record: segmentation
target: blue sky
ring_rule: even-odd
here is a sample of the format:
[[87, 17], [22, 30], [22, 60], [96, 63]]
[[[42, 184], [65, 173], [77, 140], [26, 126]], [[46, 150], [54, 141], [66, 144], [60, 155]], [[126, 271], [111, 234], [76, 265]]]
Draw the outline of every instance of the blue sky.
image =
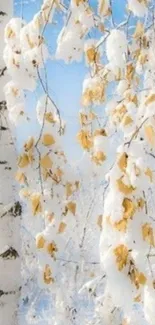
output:
[[[76, 135], [80, 127], [78, 120], [78, 112], [80, 108], [80, 101], [82, 90], [82, 86], [83, 80], [87, 72], [84, 62], [66, 65], [61, 61], [51, 60], [48, 64], [48, 76], [50, 93], [57, 104], [67, 124], [67, 132], [64, 140], [65, 144], [65, 149], [70, 157], [74, 156], [74, 160], [80, 158], [82, 152], [76, 140]], [[32, 121], [24, 126], [19, 127], [18, 138], [19, 147], [28, 135], [35, 133], [37, 126], [35, 119], [35, 108], [36, 100], [40, 94], [38, 88], [35, 93], [28, 96], [28, 111], [31, 117]], [[39, 9], [42, 2], [41, 0], [31, 1], [33, 0], [23, 0], [23, 4], [21, 6], [21, 0], [15, 0], [15, 4], [14, 8], [16, 16], [21, 16], [21, 12], [23, 12], [23, 16], [26, 21], [31, 20], [33, 16]], [[56, 24], [48, 27], [46, 35], [48, 40], [50, 53], [54, 55], [57, 36], [62, 27], [62, 18], [59, 13], [55, 18]], [[115, 20], [117, 24], [122, 20], [126, 3], [126, 0], [113, 0], [113, 8]], [[97, 6], [97, 0], [90, 0], [91, 4], [96, 10]], [[104, 112], [104, 107], [100, 109]]]

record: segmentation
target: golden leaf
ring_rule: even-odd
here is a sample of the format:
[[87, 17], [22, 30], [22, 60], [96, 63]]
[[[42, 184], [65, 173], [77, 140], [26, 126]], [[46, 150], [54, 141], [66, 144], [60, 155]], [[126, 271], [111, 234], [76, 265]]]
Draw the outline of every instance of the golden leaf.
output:
[[136, 39], [141, 38], [144, 34], [144, 26], [142, 22], [138, 21], [136, 26], [135, 31], [133, 35], [134, 38]]
[[141, 294], [140, 294], [134, 298], [134, 302], [140, 302], [141, 300]]
[[88, 115], [83, 113], [80, 113], [80, 121], [81, 125], [86, 125], [88, 121]]
[[95, 62], [96, 58], [96, 53], [97, 55], [95, 48], [96, 47], [92, 47], [92, 48], [87, 49], [86, 54], [87, 59], [89, 63], [91, 63]]
[[90, 150], [92, 148], [93, 144], [92, 137], [90, 133], [88, 132], [90, 131], [86, 131], [82, 130], [78, 133], [77, 138], [78, 140], [83, 149]]
[[151, 94], [153, 95], [149, 95], [146, 100], [145, 103], [146, 106], [154, 102], [155, 100], [155, 94]]
[[153, 182], [153, 173], [150, 168], [147, 168], [145, 172], [145, 175], [149, 177], [150, 178], [150, 182]]
[[32, 208], [32, 213], [34, 216], [37, 215], [37, 214], [42, 212], [42, 208], [41, 204], [40, 199], [41, 198], [39, 193], [33, 193], [30, 197]]
[[55, 142], [55, 140], [53, 136], [49, 134], [44, 134], [42, 140], [43, 145], [48, 146], [50, 146], [54, 144]]
[[45, 113], [45, 120], [50, 123], [55, 123], [55, 120], [53, 116], [52, 112], [49, 112]]
[[52, 276], [52, 272], [48, 264], [46, 264], [45, 267], [43, 275], [44, 282], [47, 284], [53, 283], [54, 282], [54, 278]]
[[70, 211], [74, 216], [76, 212], [76, 203], [71, 201], [72, 202], [67, 203], [67, 207], [66, 205], [68, 211]]
[[49, 254], [54, 258], [55, 258], [55, 254], [58, 250], [58, 249], [54, 241], [53, 241], [47, 245], [47, 250], [48, 254]]
[[33, 148], [34, 144], [34, 138], [32, 137], [30, 137], [28, 141], [24, 144], [24, 148], [27, 153], [29, 151]]
[[30, 161], [29, 160], [29, 156], [26, 154], [22, 154], [24, 155], [20, 155], [18, 159], [18, 167], [23, 168], [27, 167], [29, 165]]
[[128, 222], [127, 219], [123, 219], [119, 221], [114, 223], [114, 227], [119, 231], [124, 232], [126, 231]]
[[105, 130], [106, 129], [101, 128], [103, 129], [99, 129], [95, 130], [93, 135], [94, 137], [97, 136], [107, 136], [107, 134]]
[[52, 164], [53, 165], [51, 160], [48, 154], [45, 155], [45, 156], [41, 158], [40, 163], [41, 167], [46, 168], [44, 169], [48, 168], [46, 169], [52, 168]]
[[15, 32], [10, 28], [12, 27], [7, 26], [5, 33], [6, 33], [6, 37], [8, 38], [12, 38], [16, 36]]
[[153, 146], [155, 145], [155, 132], [152, 125], [147, 125], [146, 127], [145, 125], [145, 129], [144, 127], [146, 137], [149, 143]]
[[127, 195], [131, 194], [134, 190], [134, 189], [131, 185], [127, 185], [124, 183], [123, 182], [121, 178], [117, 180], [117, 184], [119, 191], [125, 195]]
[[145, 276], [141, 271], [138, 275], [138, 280], [139, 284], [144, 285], [145, 285], [147, 279], [146, 278]]
[[124, 151], [123, 155], [122, 153], [118, 160], [118, 165], [122, 172], [123, 170], [123, 173], [126, 169], [127, 165], [128, 156]]
[[65, 188], [66, 186], [66, 194], [67, 198], [73, 194], [72, 185], [71, 183], [67, 182]]
[[133, 216], [135, 212], [135, 206], [131, 199], [125, 198], [124, 199], [122, 204], [124, 208], [124, 212], [123, 217], [125, 219], [132, 219]]
[[149, 223], [145, 223], [142, 227], [142, 232], [143, 240], [147, 242], [149, 245], [154, 246], [155, 246], [155, 243], [153, 230], [150, 224]]
[[97, 224], [99, 227], [101, 231], [102, 229], [102, 220], [103, 216], [101, 215], [99, 215], [97, 220]]
[[106, 0], [100, 0], [99, 8], [98, 11], [99, 15], [106, 15], [108, 12], [107, 3], [106, 5]]
[[23, 174], [20, 170], [18, 171], [17, 172], [15, 176], [16, 181], [17, 181], [22, 184], [24, 184], [26, 181], [26, 177], [24, 173]]
[[127, 80], [130, 81], [133, 79], [135, 71], [135, 69], [132, 63], [131, 63], [127, 65], [126, 70], [126, 75], [125, 75]]
[[43, 248], [45, 244], [45, 240], [43, 236], [40, 234], [39, 233], [36, 237], [36, 246], [38, 249], [42, 249]]
[[66, 223], [62, 222], [59, 224], [58, 234], [59, 232], [59, 234], [64, 232], [66, 228], [67, 224], [66, 226]]
[[137, 203], [139, 208], [143, 209], [143, 208], [145, 205], [145, 200], [142, 198], [141, 198], [137, 200]]
[[101, 165], [106, 159], [106, 155], [101, 151], [96, 152], [94, 155], [93, 153], [92, 160], [93, 161], [98, 165]]
[[128, 252], [128, 248], [124, 245], [122, 244], [118, 246], [114, 249], [114, 253], [116, 257], [116, 261], [118, 268], [119, 272], [120, 271], [126, 266], [129, 253]]
[[122, 123], [125, 127], [126, 126], [132, 123], [133, 121], [133, 119], [128, 115], [127, 115], [123, 118]]

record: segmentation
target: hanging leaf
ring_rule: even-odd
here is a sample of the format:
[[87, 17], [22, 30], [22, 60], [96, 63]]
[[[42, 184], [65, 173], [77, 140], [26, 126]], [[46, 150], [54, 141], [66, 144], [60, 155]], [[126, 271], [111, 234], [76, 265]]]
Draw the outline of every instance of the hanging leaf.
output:
[[44, 248], [45, 243], [45, 239], [44, 239], [43, 235], [39, 234], [36, 236], [36, 246], [39, 250], [40, 249]]
[[148, 96], [145, 102], [145, 104], [146, 106], [154, 102], [155, 102], [155, 94], [152, 94]]
[[133, 186], [129, 185], [126, 185], [122, 180], [122, 178], [121, 178], [117, 180], [117, 184], [119, 191], [125, 195], [128, 195], [132, 193], [135, 189], [134, 190]]
[[23, 174], [20, 170], [18, 171], [17, 172], [15, 176], [16, 181], [17, 181], [22, 184], [26, 183], [26, 177], [24, 173]]
[[41, 158], [40, 163], [41, 167], [46, 168], [44, 169], [48, 168], [46, 169], [52, 168], [53, 163], [52, 162], [48, 154], [45, 155], [45, 156]]
[[128, 158], [128, 156], [125, 152], [122, 154], [121, 155], [118, 159], [118, 165], [122, 172], [123, 171], [124, 172], [126, 170]]
[[42, 212], [42, 208], [40, 200], [41, 198], [39, 193], [33, 193], [30, 198], [32, 207], [32, 212], [33, 216], [34, 216]]
[[28, 141], [24, 144], [24, 148], [27, 153], [29, 151], [33, 148], [34, 144], [34, 138], [32, 137], [30, 137]]
[[127, 265], [128, 254], [129, 256], [128, 248], [124, 245], [122, 244], [118, 246], [114, 249], [114, 253], [116, 257], [116, 261], [118, 268], [119, 272], [120, 271]]
[[147, 168], [145, 172], [145, 175], [149, 177], [151, 183], [152, 181], [153, 183], [153, 173], [150, 168]]
[[55, 140], [53, 136], [49, 134], [44, 134], [42, 140], [43, 145], [47, 146], [51, 146], [51, 145], [55, 144]]
[[79, 142], [83, 149], [85, 149], [89, 151], [92, 147], [93, 146], [93, 142], [91, 134], [87, 131], [81, 130], [77, 135], [78, 142]]
[[153, 146], [155, 145], [155, 133], [154, 129], [152, 125], [147, 125], [146, 127], [145, 125], [144, 132], [145, 130], [145, 135], [149, 143]]
[[67, 206], [67, 211], [70, 211], [74, 216], [76, 212], [76, 203], [71, 201], [72, 202], [67, 203], [66, 208]]
[[150, 245], [154, 247], [155, 245], [154, 234], [153, 229], [149, 223], [145, 223], [142, 227], [142, 232], [143, 240], [145, 241]]
[[92, 160], [93, 161], [98, 165], [101, 165], [106, 159], [106, 155], [101, 151], [96, 152], [94, 155], [93, 153]]
[[29, 156], [26, 154], [22, 154], [24, 155], [20, 155], [18, 159], [18, 167], [23, 168], [27, 167], [29, 165], [30, 161], [29, 160]]
[[45, 283], [48, 284], [50, 284], [54, 282], [54, 278], [52, 276], [52, 272], [48, 264], [46, 264], [45, 267], [43, 274], [43, 278]]
[[67, 223], [61, 222], [58, 229], [58, 233], [60, 234], [64, 232], [66, 228], [67, 225], [65, 224]]

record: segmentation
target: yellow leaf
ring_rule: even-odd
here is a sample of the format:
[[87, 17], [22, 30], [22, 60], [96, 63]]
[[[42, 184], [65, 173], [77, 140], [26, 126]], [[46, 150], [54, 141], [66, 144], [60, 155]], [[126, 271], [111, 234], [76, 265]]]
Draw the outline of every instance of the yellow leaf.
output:
[[136, 39], [141, 38], [144, 34], [144, 26], [142, 22], [138, 21], [136, 26], [135, 33], [134, 31], [133, 37]]
[[39, 233], [36, 237], [36, 246], [38, 249], [42, 249], [43, 248], [45, 244], [45, 240], [43, 236], [40, 234]]
[[146, 125], [144, 131], [145, 129], [145, 134], [147, 139], [149, 143], [153, 146], [155, 145], [155, 132], [152, 125]]
[[79, 142], [83, 149], [90, 150], [92, 148], [93, 144], [92, 137], [90, 133], [88, 132], [90, 131], [86, 131], [82, 130], [77, 134], [77, 138]]
[[95, 48], [93, 47], [91, 48], [89, 48], [86, 52], [86, 56], [88, 60], [89, 63], [91, 63], [95, 62], [96, 58], [96, 53], [97, 55]]
[[33, 148], [34, 144], [34, 138], [32, 137], [30, 137], [28, 141], [24, 144], [24, 148], [27, 153], [29, 151]]
[[141, 198], [137, 200], [138, 207], [141, 209], [143, 209], [143, 208], [145, 205], [145, 200], [142, 198]]
[[37, 214], [42, 212], [42, 208], [40, 200], [40, 194], [38, 193], [33, 193], [30, 198], [32, 207], [32, 213], [34, 216], [37, 215]]
[[128, 249], [125, 245], [122, 244], [118, 246], [114, 249], [114, 253], [116, 257], [116, 261], [118, 268], [119, 272], [120, 271], [126, 266], [128, 257], [129, 254]]
[[123, 182], [121, 178], [117, 180], [117, 184], [119, 191], [125, 195], [127, 195], [131, 194], [134, 190], [134, 189], [131, 185], [127, 185], [124, 183]]
[[145, 172], [145, 175], [149, 177], [150, 178], [150, 182], [153, 182], [153, 173], [150, 168], [147, 168]]
[[66, 194], [67, 198], [73, 194], [72, 185], [71, 183], [67, 182], [65, 188], [66, 186]]
[[149, 95], [146, 100], [145, 103], [146, 106], [154, 102], [155, 102], [155, 94], [151, 94], [153, 95]]
[[106, 155], [101, 151], [96, 152], [94, 155], [93, 153], [92, 160], [93, 161], [98, 165], [101, 165], [106, 159]]
[[43, 145], [48, 146], [50, 146], [54, 144], [55, 142], [55, 140], [53, 136], [49, 134], [44, 134], [42, 140]]
[[74, 216], [76, 212], [76, 203], [74, 202], [69, 202], [67, 205], [67, 207], [68, 211], [70, 211]]
[[129, 63], [126, 68], [126, 78], [129, 82], [133, 79], [135, 71], [134, 65], [131, 63]]
[[16, 181], [17, 181], [22, 184], [24, 184], [26, 182], [26, 178], [25, 174], [20, 171], [18, 171], [15, 176]]
[[45, 283], [48, 284], [53, 283], [54, 282], [54, 278], [52, 276], [52, 272], [48, 264], [46, 264], [45, 267], [43, 274], [43, 278]]
[[41, 167], [49, 169], [50, 168], [52, 168], [52, 164], [53, 165], [51, 160], [48, 154], [45, 155], [45, 156], [41, 158], [40, 163]]
[[99, 2], [99, 6], [98, 11], [99, 15], [108, 15], [109, 13], [109, 6], [107, 6], [107, 1], [105, 0], [100, 0]]
[[140, 302], [141, 300], [141, 294], [140, 294], [134, 298], [135, 303], [136, 302]]
[[118, 165], [122, 172], [123, 170], [123, 173], [126, 169], [127, 165], [128, 156], [124, 151], [123, 155], [122, 153], [118, 160]]
[[122, 123], [125, 127], [126, 126], [132, 123], [133, 121], [133, 119], [128, 115], [127, 115], [123, 118]]
[[149, 223], [145, 223], [142, 227], [142, 232], [143, 240], [147, 242], [149, 245], [154, 246], [155, 246], [155, 243], [153, 230], [150, 224]]
[[54, 241], [53, 241], [47, 245], [47, 250], [48, 254], [49, 254], [54, 258], [55, 258], [55, 254], [58, 250], [56, 245]]
[[131, 202], [133, 201], [127, 198], [124, 198], [123, 203], [124, 211], [123, 218], [128, 219], [132, 219], [133, 216], [135, 212], [135, 206], [133, 202]]
[[123, 219], [119, 221], [114, 223], [114, 229], [115, 227], [118, 231], [125, 232], [126, 231], [128, 222], [127, 219]]
[[55, 123], [55, 120], [53, 115], [52, 112], [49, 112], [45, 113], [45, 120], [50, 123]]
[[16, 36], [15, 33], [11, 28], [12, 27], [7, 26], [6, 29], [5, 34], [6, 32], [6, 37], [8, 38], [12, 38]]
[[138, 278], [139, 284], [144, 285], [145, 285], [147, 279], [146, 279], [145, 275], [141, 272], [138, 274]]
[[29, 165], [30, 161], [29, 160], [29, 156], [26, 154], [22, 154], [24, 155], [20, 155], [18, 159], [18, 167], [23, 168], [27, 167]]
[[102, 128], [103, 129], [99, 129], [95, 130], [94, 134], [94, 138], [96, 136], [107, 136], [106, 130]]
[[59, 234], [64, 232], [66, 228], [67, 225], [65, 224], [67, 223], [61, 222], [59, 226], [58, 232]]

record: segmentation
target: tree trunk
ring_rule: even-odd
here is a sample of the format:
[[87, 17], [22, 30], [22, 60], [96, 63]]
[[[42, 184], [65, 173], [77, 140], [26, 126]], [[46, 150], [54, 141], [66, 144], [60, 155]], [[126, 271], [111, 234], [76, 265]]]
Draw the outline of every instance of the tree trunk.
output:
[[20, 253], [19, 249], [20, 245], [20, 234], [19, 230], [21, 210], [20, 203], [16, 201], [16, 192], [14, 179], [16, 168], [16, 154], [9, 125], [7, 109], [4, 97], [3, 88], [8, 80], [7, 71], [3, 60], [4, 40], [4, 29], [6, 24], [12, 16], [13, 10], [13, 0], [1, 0], [0, 3], [0, 77], [0, 325], [18, 325], [17, 312], [21, 284], [20, 275]]

